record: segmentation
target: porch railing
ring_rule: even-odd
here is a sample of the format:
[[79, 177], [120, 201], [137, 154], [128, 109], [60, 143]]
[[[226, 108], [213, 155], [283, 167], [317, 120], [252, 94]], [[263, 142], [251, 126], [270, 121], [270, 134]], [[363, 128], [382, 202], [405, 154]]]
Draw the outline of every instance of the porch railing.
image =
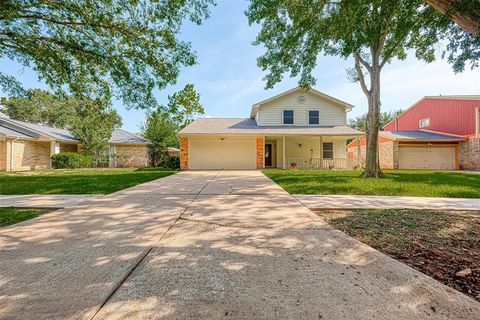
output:
[[289, 169], [290, 168], [295, 167], [300, 170], [313, 169], [318, 169], [316, 170], [325, 169], [353, 169], [357, 164], [356, 159], [348, 158], [334, 158], [330, 159], [314, 158], [304, 159], [306, 158], [285, 158], [285, 168]]

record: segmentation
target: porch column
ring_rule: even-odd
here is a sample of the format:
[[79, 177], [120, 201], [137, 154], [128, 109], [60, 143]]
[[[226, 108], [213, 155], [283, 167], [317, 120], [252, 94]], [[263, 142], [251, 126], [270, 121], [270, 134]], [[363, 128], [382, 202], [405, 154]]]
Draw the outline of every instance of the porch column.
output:
[[285, 136], [283, 136], [283, 139], [282, 144], [283, 142], [282, 151], [282, 168], [285, 169], [286, 169], [285, 151], [285, 144], [286, 146], [285, 140]]
[[361, 146], [361, 138], [358, 137], [356, 138], [357, 142], [357, 163], [358, 167], [361, 167], [361, 156], [362, 158], [361, 149], [362, 151]]
[[53, 155], [60, 153], [60, 143], [53, 140], [54, 141], [50, 141], [50, 168], [52, 168], [52, 159], [51, 159]]
[[319, 139], [319, 152], [320, 164], [320, 168], [323, 169], [323, 136], [320, 136]]

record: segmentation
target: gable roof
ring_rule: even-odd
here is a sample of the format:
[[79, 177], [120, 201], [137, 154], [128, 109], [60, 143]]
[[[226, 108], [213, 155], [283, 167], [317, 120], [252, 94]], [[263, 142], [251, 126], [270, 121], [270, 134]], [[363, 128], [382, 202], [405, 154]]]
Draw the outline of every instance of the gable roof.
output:
[[356, 136], [361, 135], [364, 133], [347, 126], [284, 126], [258, 126], [255, 119], [247, 118], [201, 118], [194, 121], [179, 132], [179, 136], [186, 135], [218, 134], [221, 135], [225, 134], [264, 135], [333, 135]]
[[[79, 142], [72, 133], [67, 130], [16, 120], [4, 117], [0, 117], [0, 132], [9, 130], [9, 136], [23, 138], [38, 138], [34, 135], [42, 135], [50, 138], [53, 140], [64, 142], [71, 142], [75, 143]], [[146, 139], [122, 129], [114, 129], [111, 137], [108, 142], [116, 144], [144, 144], [148, 143]]]
[[27, 139], [35, 139], [35, 137], [33, 136], [28, 135], [19, 131], [15, 130], [5, 126], [0, 125], [0, 136], [2, 136], [2, 135], [7, 137]]
[[335, 103], [343, 105], [349, 112], [354, 106], [344, 101], [338, 99], [312, 88], [308, 90], [306, 90], [300, 87], [296, 87], [279, 94], [267, 99], [254, 104], [251, 109], [251, 113], [250, 117], [255, 118], [257, 112], [260, 105], [273, 101], [291, 93], [298, 91], [309, 93], [320, 97]]

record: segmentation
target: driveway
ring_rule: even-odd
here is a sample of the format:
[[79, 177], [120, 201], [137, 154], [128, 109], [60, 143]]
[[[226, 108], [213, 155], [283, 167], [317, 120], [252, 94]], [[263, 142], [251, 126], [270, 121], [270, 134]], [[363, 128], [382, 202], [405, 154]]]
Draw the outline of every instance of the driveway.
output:
[[0, 318], [15, 319], [70, 318], [83, 319], [172, 318], [311, 319], [476, 319], [480, 311], [479, 303], [392, 259], [332, 228], [258, 171], [184, 172], [89, 201], [0, 230]]

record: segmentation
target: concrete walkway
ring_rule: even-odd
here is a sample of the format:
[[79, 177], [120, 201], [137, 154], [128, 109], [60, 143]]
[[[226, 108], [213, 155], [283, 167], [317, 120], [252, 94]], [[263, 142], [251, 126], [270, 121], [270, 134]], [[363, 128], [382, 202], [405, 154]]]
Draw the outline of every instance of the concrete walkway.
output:
[[34, 208], [50, 208], [54, 209], [59, 208], [63, 208], [74, 205], [87, 200], [91, 200], [102, 197], [98, 195], [0, 195], [0, 207]]
[[184, 172], [93, 200], [0, 230], [0, 318], [15, 319], [218, 319], [227, 317], [235, 319], [477, 319], [480, 312], [479, 303], [335, 230], [258, 171], [210, 172]]
[[462, 198], [441, 198], [419, 197], [383, 196], [344, 195], [294, 195], [295, 198], [307, 207], [311, 209], [386, 209], [395, 208], [418, 209], [451, 210], [480, 210], [480, 199]]

